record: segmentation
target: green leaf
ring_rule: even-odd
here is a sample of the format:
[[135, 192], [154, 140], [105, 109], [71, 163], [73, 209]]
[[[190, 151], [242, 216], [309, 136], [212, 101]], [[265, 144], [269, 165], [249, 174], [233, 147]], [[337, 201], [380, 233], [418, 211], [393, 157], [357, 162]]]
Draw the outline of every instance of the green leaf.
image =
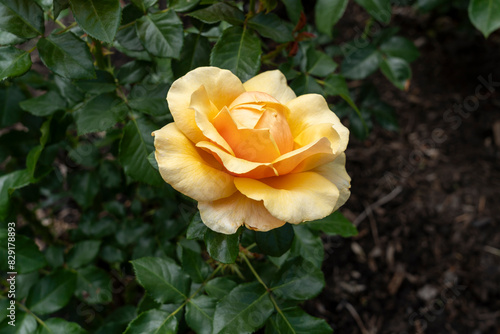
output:
[[69, 301], [75, 290], [76, 282], [76, 273], [61, 269], [41, 279], [33, 288], [26, 302], [26, 305], [31, 311], [41, 315], [50, 314], [64, 307]]
[[30, 69], [32, 64], [31, 58], [29, 53], [16, 48], [11, 46], [7, 46], [5, 47], [0, 47], [0, 81], [10, 78], [22, 75]]
[[320, 77], [324, 77], [334, 72], [338, 65], [333, 61], [331, 57], [320, 51], [310, 48], [307, 52], [307, 71], [310, 75], [314, 75]]
[[420, 53], [412, 41], [400, 36], [393, 36], [387, 40], [380, 45], [380, 50], [385, 54], [392, 57], [402, 58], [403, 59], [410, 63], [417, 59]]
[[308, 314], [298, 307], [294, 307], [289, 309], [285, 309], [280, 313], [276, 313], [272, 315], [267, 324], [265, 334], [307, 334], [311, 333], [318, 334], [330, 334], [334, 332], [325, 320], [313, 317]]
[[6, 87], [0, 87], [0, 101], [2, 101], [0, 104], [0, 127], [6, 127], [20, 121], [21, 117], [23, 113], [22, 109], [19, 107], [19, 103], [26, 98], [24, 94], [17, 85], [10, 85]]
[[239, 253], [239, 232], [229, 235], [224, 234], [215, 232], [209, 229], [205, 233], [205, 241], [209, 255], [214, 259], [220, 262], [225, 263], [234, 263]]
[[116, 85], [114, 76], [110, 72], [101, 70], [96, 70], [96, 79], [80, 80], [76, 81], [75, 85], [83, 91], [93, 94], [99, 94], [113, 92], [117, 89], [117, 85]]
[[285, 6], [287, 14], [290, 19], [294, 24], [298, 23], [302, 11], [303, 12], [304, 11], [301, 0], [281, 0]]
[[252, 17], [247, 22], [248, 26], [256, 30], [261, 36], [272, 39], [276, 42], [281, 43], [285, 43], [293, 40], [292, 31], [293, 27], [287, 24], [276, 15], [272, 13], [266, 14], [262, 12]]
[[210, 266], [205, 262], [201, 256], [201, 251], [197, 242], [190, 240], [185, 240], [180, 241], [182, 256], [180, 257], [182, 266], [186, 272], [190, 276], [193, 281], [197, 283], [201, 283], [209, 276], [212, 271]]
[[160, 303], [180, 303], [186, 301], [190, 282], [189, 278], [175, 262], [170, 259], [146, 257], [137, 260], [131, 261], [138, 281], [155, 300]]
[[[14, 271], [20, 274], [29, 273], [44, 267], [46, 265], [45, 258], [38, 248], [38, 246], [30, 239], [23, 235], [17, 234], [15, 237], [15, 242], [8, 241], [8, 236], [7, 233], [0, 235], [0, 254], [5, 260], [2, 264], [2, 269], [6, 271]], [[13, 270], [7, 266], [7, 260], [8, 252], [7, 246], [8, 242], [15, 244], [16, 248], [15, 259], [16, 261], [14, 270]]]
[[280, 269], [273, 280], [270, 287], [273, 292], [278, 296], [286, 299], [297, 300], [305, 300], [313, 298], [321, 292], [325, 284], [323, 274], [320, 267], [302, 258], [292, 258], [285, 263]]
[[118, 81], [123, 85], [136, 83], [142, 80], [148, 73], [150, 71], [148, 67], [148, 63], [141, 61], [132, 61], [125, 64], [118, 70], [117, 77]]
[[334, 74], [330, 74], [324, 81], [325, 91], [326, 95], [335, 96], [339, 95], [343, 99], [354, 109], [359, 113], [359, 111], [357, 107], [352, 99], [344, 77], [342, 75]]
[[69, 267], [74, 268], [78, 268], [88, 264], [97, 256], [102, 241], [96, 240], [87, 240], [76, 243], [69, 253], [67, 263]]
[[112, 283], [111, 278], [107, 272], [94, 266], [89, 266], [77, 270], [77, 276], [76, 289], [74, 292], [75, 296], [81, 300], [89, 304], [103, 304], [111, 302], [113, 297], [112, 294]]
[[108, 316], [104, 320], [104, 325], [99, 328], [94, 334], [120, 334], [124, 332], [129, 322], [136, 318], [137, 314], [136, 307], [131, 305], [127, 305], [119, 308], [114, 311]]
[[27, 111], [36, 116], [43, 117], [48, 116], [59, 110], [64, 110], [66, 107], [66, 102], [55, 90], [51, 90], [46, 93], [37, 97], [25, 100], [20, 103], [20, 107], [24, 110]]
[[208, 295], [213, 297], [219, 300], [226, 296], [231, 290], [237, 286], [237, 283], [225, 277], [218, 277], [210, 280], [205, 286], [205, 290]]
[[164, 311], [154, 309], [149, 311], [141, 313], [138, 317], [131, 322], [123, 334], [173, 334], [177, 333], [178, 323], [177, 318], [169, 313]]
[[119, 27], [121, 16], [120, 0], [70, 0], [71, 8], [77, 22], [82, 29], [91, 36], [97, 39], [108, 43], [112, 43]]
[[32, 271], [32, 272], [25, 274], [17, 274], [16, 277], [16, 298], [17, 300], [21, 300], [27, 297], [31, 288], [35, 283], [39, 281], [39, 276], [38, 271]]
[[76, 323], [67, 321], [63, 319], [59, 318], [50, 318], [44, 321], [45, 326], [40, 326], [36, 334], [83, 334], [88, 333]]
[[8, 324], [8, 321], [11, 321], [10, 318], [6, 320], [0, 324], [0, 332], [3, 334], [31, 334], [35, 333], [38, 325], [35, 319], [32, 315], [22, 312], [17, 311], [15, 322], [15, 326]]
[[252, 34], [248, 29], [244, 29], [240, 27], [232, 27], [225, 30], [220, 38], [217, 42], [212, 51], [210, 61], [210, 65], [230, 70], [244, 82], [256, 75], [260, 67], [261, 46], [260, 39]]
[[272, 256], [280, 256], [290, 249], [294, 238], [294, 230], [290, 224], [286, 224], [281, 227], [272, 230], [267, 232], [256, 232], [255, 236], [256, 242], [260, 250], [265, 254]]
[[56, 20], [61, 12], [69, 7], [69, 0], [53, 0], [53, 13], [55, 19], [56, 17]]
[[362, 6], [366, 10], [367, 10], [370, 15], [380, 22], [388, 24], [391, 19], [391, 9], [392, 11], [390, 0], [355, 0], [358, 4]]
[[339, 235], [343, 237], [350, 237], [354, 236], [358, 234], [356, 227], [346, 218], [339, 212], [337, 211], [322, 219], [310, 222], [306, 224], [310, 229], [316, 230], [320, 230], [329, 235]]
[[0, 28], [22, 38], [31, 38], [44, 34], [44, 21], [42, 9], [32, 0], [0, 0]]
[[334, 26], [343, 15], [347, 6], [348, 0], [318, 0], [315, 6], [315, 20], [316, 26], [320, 32], [324, 33], [331, 37], [332, 35], [332, 30]]
[[212, 334], [213, 318], [215, 311], [216, 303], [216, 299], [208, 296], [203, 295], [199, 295], [194, 298], [189, 300], [189, 302], [186, 306], [186, 321], [190, 328], [191, 328], [198, 334]]
[[408, 63], [404, 59], [398, 58], [388, 57], [383, 59], [380, 65], [381, 70], [388, 80], [392, 82], [396, 87], [404, 91], [410, 78], [412, 74], [411, 69]]
[[169, 0], [169, 8], [171, 8], [175, 10], [175, 11], [184, 12], [188, 11], [197, 6], [200, 1], [201, 0]]
[[19, 44], [25, 41], [25, 39], [17, 36], [13, 34], [2, 29], [0, 29], [0, 45], [4, 45], [4, 46], [8, 45], [12, 45]]
[[500, 28], [500, 3], [495, 0], [472, 0], [469, 2], [468, 11], [469, 17], [472, 23], [477, 29], [481, 31], [486, 39], [494, 31]]
[[174, 60], [172, 68], [176, 77], [182, 76], [191, 70], [200, 67], [209, 65], [211, 46], [207, 38], [198, 34], [187, 34], [184, 39], [184, 43], [181, 52], [179, 60]]
[[82, 172], [72, 173], [68, 176], [68, 180], [70, 187], [72, 196], [75, 200], [82, 208], [86, 208], [90, 207], [93, 203], [95, 197], [98, 193], [100, 184], [98, 176], [96, 172]]
[[206, 232], [208, 228], [203, 222], [201, 219], [199, 211], [192, 218], [187, 230], [186, 234], [186, 238], [189, 239], [193, 239], [204, 240], [204, 237]]
[[65, 33], [57, 35], [50, 35], [46, 38], [42, 38], [38, 41], [37, 45], [40, 57], [44, 64], [55, 73], [63, 77], [73, 79], [89, 79], [95, 77], [93, 62], [90, 52], [86, 43], [69, 31]]
[[264, 324], [268, 317], [272, 314], [274, 307], [269, 297], [269, 293], [265, 289], [259, 282], [252, 282], [250, 283], [242, 284], [234, 289], [217, 304], [214, 316], [213, 329], [213, 334], [224, 333], [230, 334], [239, 333], [253, 333]]
[[179, 58], [183, 42], [183, 27], [182, 22], [174, 11], [169, 11], [165, 12], [158, 12], [154, 14], [149, 14], [136, 21], [137, 35], [147, 51], [158, 57], [175, 58]]
[[154, 5], [158, 0], [132, 0], [132, 3], [144, 12], [146, 12], [148, 8]]
[[64, 263], [64, 247], [62, 246], [50, 245], [45, 251], [45, 257], [48, 264], [50, 266], [53, 268], [61, 267]]
[[380, 52], [372, 45], [357, 50], [346, 56], [341, 66], [341, 71], [344, 76], [349, 79], [357, 80], [365, 78], [377, 70], [379, 66], [382, 59]]
[[123, 99], [119, 98], [113, 93], [106, 93], [97, 96], [90, 100], [81, 108], [77, 110], [74, 114], [79, 135], [83, 135], [92, 132], [104, 131], [115, 125], [118, 122], [124, 119], [127, 113], [128, 109]]
[[5, 219], [9, 212], [9, 208], [10, 196], [14, 190], [25, 186], [29, 184], [31, 180], [31, 176], [30, 172], [26, 169], [16, 171], [0, 176], [0, 219]]
[[149, 122], [144, 118], [134, 118], [129, 121], [125, 127], [123, 136], [120, 143], [119, 157], [120, 161], [124, 168], [126, 174], [139, 181], [145, 182], [152, 185], [164, 183], [158, 171], [151, 166], [147, 159], [150, 153], [154, 151], [153, 137], [150, 135], [157, 127]]
[[298, 96], [300, 95], [313, 93], [322, 95], [323, 93], [321, 86], [317, 83], [315, 78], [305, 73], [301, 73], [298, 77], [291, 82], [290, 86]]
[[236, 25], [240, 25], [244, 22], [245, 18], [245, 14], [236, 7], [227, 3], [223, 2], [218, 2], [208, 7], [194, 11], [188, 14], [188, 15], [193, 17], [205, 23], [211, 24], [216, 23], [221, 21], [225, 21], [231, 24]]
[[313, 234], [306, 226], [300, 225], [294, 225], [295, 234], [295, 238], [292, 247], [292, 255], [302, 257], [306, 260], [313, 263], [316, 267], [321, 268], [322, 263], [324, 258], [324, 250], [322, 241], [320, 237]]

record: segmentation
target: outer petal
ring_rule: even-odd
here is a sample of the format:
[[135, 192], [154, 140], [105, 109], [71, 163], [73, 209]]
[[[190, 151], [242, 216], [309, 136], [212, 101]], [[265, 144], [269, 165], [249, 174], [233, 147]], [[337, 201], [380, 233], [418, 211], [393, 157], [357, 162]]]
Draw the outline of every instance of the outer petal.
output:
[[254, 162], [239, 158], [227, 153], [216, 145], [210, 142], [202, 141], [196, 144], [197, 147], [201, 148], [210, 153], [225, 167], [227, 171], [234, 175], [255, 178], [264, 178], [278, 175], [270, 163], [264, 163]]
[[262, 202], [252, 200], [237, 192], [229, 197], [211, 202], [199, 202], [198, 207], [200, 211], [201, 218], [206, 225], [211, 229], [217, 232], [227, 234], [234, 234], [241, 225], [246, 225], [248, 228], [260, 231], [266, 231], [283, 226], [285, 222], [273, 217], [265, 208]]
[[340, 193], [339, 198], [334, 208], [334, 212], [336, 210], [346, 202], [350, 196], [350, 184], [351, 178], [347, 173], [345, 167], [346, 158], [344, 153], [341, 153], [334, 161], [320, 166], [311, 171], [318, 173], [336, 185]]
[[292, 89], [288, 86], [287, 81], [284, 75], [278, 70], [264, 72], [258, 75], [247, 81], [243, 84], [246, 91], [258, 91], [266, 93], [270, 95], [282, 103], [285, 104], [297, 97], [296, 96]]
[[245, 92], [243, 85], [239, 79], [228, 70], [224, 70], [214, 67], [199, 67], [180, 78], [173, 83], [168, 93], [167, 98], [170, 111], [178, 127], [191, 141], [196, 142], [205, 139], [195, 122], [195, 115], [194, 110], [189, 108], [191, 101], [191, 95], [203, 85], [205, 88], [209, 99], [219, 111], [223, 106], [229, 106], [233, 100], [241, 94]]
[[288, 102], [287, 105], [290, 110], [289, 119], [289, 124], [294, 138], [307, 128], [313, 125], [323, 123], [330, 123], [339, 134], [340, 138], [339, 150], [343, 151], [346, 149], [349, 137], [349, 130], [342, 124], [337, 116], [330, 110], [326, 101], [323, 96], [316, 94], [306, 94]]
[[257, 201], [262, 200], [266, 209], [275, 217], [281, 220], [295, 224], [303, 222], [322, 218], [332, 213], [339, 196], [339, 191], [335, 185], [319, 174], [310, 172], [304, 172], [305, 173], [290, 174], [278, 177], [259, 180], [244, 178], [235, 178], [234, 182], [238, 190], [246, 196]]
[[154, 132], [155, 158], [158, 163], [160, 173], [164, 180], [177, 190], [182, 193], [198, 201], [212, 201], [229, 196], [236, 191], [233, 181], [234, 177], [225, 172], [218, 162], [210, 155], [196, 148], [177, 127], [174, 123], [170, 123], [161, 129]]

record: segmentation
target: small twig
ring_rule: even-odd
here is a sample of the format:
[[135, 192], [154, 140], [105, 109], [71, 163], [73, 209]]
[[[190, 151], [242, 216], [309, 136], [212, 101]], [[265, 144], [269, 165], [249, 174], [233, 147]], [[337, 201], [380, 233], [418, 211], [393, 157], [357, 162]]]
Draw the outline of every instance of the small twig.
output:
[[370, 205], [359, 215], [358, 216], [353, 223], [356, 227], [357, 226], [368, 216], [369, 211], [379, 207], [389, 202], [395, 198], [403, 189], [403, 187], [402, 186], [398, 186], [388, 194], [378, 200], [374, 203]]
[[367, 206], [366, 208], [370, 223], [370, 226], [372, 233], [373, 238], [375, 243], [377, 247], [381, 248], [381, 245], [379, 237], [378, 230], [375, 218], [371, 209], [370, 206]]
[[346, 302], [344, 306], [349, 312], [356, 322], [362, 333], [363, 334], [371, 334], [366, 328], [363, 323], [359, 315], [355, 309], [350, 303]]

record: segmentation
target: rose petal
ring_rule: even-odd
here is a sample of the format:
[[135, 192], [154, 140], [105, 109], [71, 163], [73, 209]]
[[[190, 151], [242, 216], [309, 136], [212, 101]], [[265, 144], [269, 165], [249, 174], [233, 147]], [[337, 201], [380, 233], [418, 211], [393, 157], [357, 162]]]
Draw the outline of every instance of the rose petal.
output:
[[272, 106], [268, 106], [255, 126], [255, 129], [269, 129], [272, 136], [281, 154], [285, 154], [292, 151], [294, 145], [293, 143], [293, 139], [289, 125], [287, 120], [285, 116], [288, 112], [288, 110], [284, 111], [284, 109], [288, 109], [283, 105], [278, 105], [273, 108]]
[[322, 218], [332, 213], [335, 205], [339, 197], [339, 191], [335, 185], [319, 174], [311, 172], [305, 172], [301, 173], [293, 174], [258, 180], [246, 178], [235, 178], [234, 181], [237, 188], [241, 193], [250, 198], [257, 201], [262, 200], [266, 209], [275, 217], [283, 221], [295, 224]]
[[257, 162], [270, 162], [279, 157], [280, 153], [279, 149], [271, 134], [269, 129], [257, 129], [239, 128], [229, 112], [227, 108], [223, 108], [214, 119], [213, 122], [214, 127], [229, 145], [232, 149], [236, 157], [250, 161]]
[[346, 158], [344, 153], [341, 153], [335, 160], [329, 163], [317, 167], [311, 172], [315, 172], [321, 175], [337, 186], [339, 190], [340, 194], [336, 204], [334, 208], [334, 212], [336, 210], [346, 202], [350, 196], [350, 183], [351, 179], [349, 175], [347, 174], [345, 166]]
[[264, 92], [270, 95], [282, 103], [285, 104], [297, 97], [296, 96], [292, 89], [287, 85], [287, 81], [284, 75], [278, 70], [264, 72], [258, 75], [247, 81], [243, 84], [246, 91], [257, 91]]
[[173, 83], [168, 93], [167, 98], [170, 111], [178, 127], [191, 141], [196, 142], [206, 139], [196, 124], [194, 110], [189, 108], [191, 101], [191, 95], [203, 85], [205, 88], [209, 99], [219, 111], [223, 106], [229, 106], [233, 100], [245, 91], [243, 85], [239, 79], [228, 70], [224, 70], [214, 67], [199, 67], [180, 78]]
[[222, 166], [209, 154], [196, 148], [192, 142], [180, 131], [174, 123], [169, 123], [161, 129], [154, 132], [155, 157], [158, 164], [160, 173], [163, 179], [178, 191], [198, 201], [212, 201], [229, 196], [236, 191], [233, 181], [234, 177], [222, 170]]
[[291, 131], [294, 138], [307, 128], [315, 124], [328, 123], [332, 124], [334, 128], [340, 136], [339, 151], [343, 151], [346, 149], [349, 137], [349, 130], [342, 124], [337, 116], [330, 110], [326, 101], [323, 96], [316, 94], [308, 94], [297, 97], [286, 104], [290, 111], [288, 119]]
[[244, 196], [241, 193], [237, 192], [229, 197], [211, 202], [199, 202], [198, 207], [202, 221], [211, 229], [219, 233], [230, 234], [235, 233], [240, 226], [245, 225], [249, 228], [260, 231], [266, 231], [283, 226], [285, 222], [273, 217], [265, 208], [262, 202], [252, 200]]
[[253, 162], [233, 156], [220, 148], [217, 145], [207, 141], [201, 141], [196, 144], [196, 146], [212, 154], [226, 169], [231, 175], [255, 178], [264, 178], [278, 175], [270, 163]]

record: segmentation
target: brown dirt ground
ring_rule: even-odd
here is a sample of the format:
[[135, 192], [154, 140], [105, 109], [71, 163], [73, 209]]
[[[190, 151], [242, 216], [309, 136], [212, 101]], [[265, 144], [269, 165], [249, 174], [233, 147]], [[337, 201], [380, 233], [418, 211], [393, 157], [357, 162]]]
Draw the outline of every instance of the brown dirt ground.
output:
[[[365, 142], [352, 138], [347, 153], [347, 169], [352, 178], [352, 195], [342, 212], [358, 224], [359, 235], [351, 239], [326, 238], [324, 270], [327, 286], [319, 297], [304, 306], [309, 312], [328, 320], [337, 333], [500, 333], [500, 65], [500, 34], [495, 33], [486, 41], [479, 33], [460, 27], [463, 19], [451, 16], [415, 15], [414, 11], [401, 9], [393, 18], [393, 23], [401, 27], [400, 34], [413, 40], [419, 47], [422, 56], [412, 64], [413, 76], [409, 90], [405, 92], [398, 91], [381, 75], [376, 75], [374, 80], [384, 100], [396, 109], [401, 129], [400, 134], [376, 128]], [[356, 24], [361, 26], [367, 16], [355, 5], [351, 5], [340, 23], [341, 28], [350, 29]], [[481, 77], [499, 84], [489, 92], [483, 85], [476, 99], [476, 88], [482, 84]], [[462, 112], [452, 110], [455, 105], [462, 106]]]

